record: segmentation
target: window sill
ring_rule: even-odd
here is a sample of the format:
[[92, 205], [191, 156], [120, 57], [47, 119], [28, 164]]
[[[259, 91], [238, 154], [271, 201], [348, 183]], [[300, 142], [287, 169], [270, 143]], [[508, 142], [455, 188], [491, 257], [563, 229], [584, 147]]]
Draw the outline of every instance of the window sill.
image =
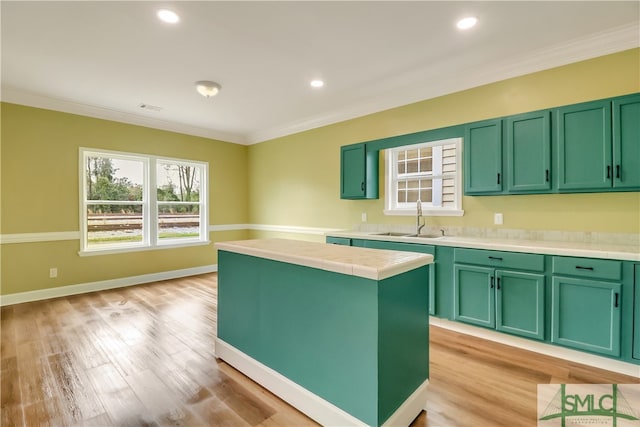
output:
[[199, 246], [203, 246], [211, 244], [210, 240], [202, 241], [192, 241], [187, 242], [171, 243], [164, 243], [153, 246], [136, 246], [115, 248], [95, 249], [86, 250], [77, 252], [80, 257], [90, 256], [107, 255], [134, 252], [147, 251], [169, 249], [173, 249], [185, 247]]
[[[429, 216], [433, 217], [442, 216], [455, 216], [459, 217], [464, 215], [464, 210], [435, 210], [423, 209], [422, 216]], [[392, 216], [416, 216], [417, 212], [415, 208], [411, 209], [398, 209], [390, 210], [386, 209], [383, 211], [385, 215]]]

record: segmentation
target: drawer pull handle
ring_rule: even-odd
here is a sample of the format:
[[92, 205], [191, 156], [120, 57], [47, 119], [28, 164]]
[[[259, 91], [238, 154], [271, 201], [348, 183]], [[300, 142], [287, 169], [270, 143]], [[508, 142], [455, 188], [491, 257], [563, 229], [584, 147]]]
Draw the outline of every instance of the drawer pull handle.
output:
[[574, 268], [581, 270], [588, 270], [592, 271], [595, 269], [592, 267], [585, 267], [581, 266], [577, 266]]
[[616, 292], [615, 295], [615, 302], [614, 307], [617, 308], [619, 307], [619, 293]]
[[497, 175], [497, 184], [499, 185], [501, 182], [501, 175], [499, 172]]
[[491, 260], [496, 260], [501, 261], [504, 259], [501, 257], [497, 257], [489, 256], [488, 258]]
[[616, 178], [619, 179], [621, 178], [620, 167], [619, 163], [617, 166], [616, 164]]
[[609, 179], [611, 178], [611, 167], [609, 164], [606, 169], [606, 174], [607, 172], [606, 178]]
[[494, 287], [494, 277], [492, 276], [490, 276], [490, 288], [493, 289]]
[[500, 290], [500, 278], [497, 278], [497, 286], [496, 284], [497, 290]]
[[361, 184], [361, 191], [364, 191], [365, 189], [365, 184], [363, 181]]
[[549, 174], [549, 169], [546, 169], [545, 174], [545, 178], [546, 182], [549, 182], [550, 179]]

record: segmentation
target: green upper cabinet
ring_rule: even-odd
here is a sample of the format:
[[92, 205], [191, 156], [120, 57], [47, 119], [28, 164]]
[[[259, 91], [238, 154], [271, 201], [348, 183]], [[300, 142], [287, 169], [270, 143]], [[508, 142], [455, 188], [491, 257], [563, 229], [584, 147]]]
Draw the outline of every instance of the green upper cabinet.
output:
[[614, 177], [613, 182], [613, 187], [619, 189], [636, 189], [640, 188], [640, 94], [633, 95], [619, 98], [613, 100], [613, 173]]
[[341, 199], [378, 199], [378, 151], [369, 151], [366, 144], [361, 143], [341, 147], [341, 156], [340, 195]]
[[502, 120], [498, 119], [468, 124], [465, 130], [464, 147], [464, 188], [465, 194], [494, 194], [501, 193], [503, 188], [502, 183]]
[[612, 161], [611, 106], [611, 100], [603, 100], [557, 108], [558, 191], [590, 190], [604, 190], [612, 187], [613, 168]]
[[508, 193], [549, 191], [551, 187], [551, 127], [550, 122], [551, 114], [549, 110], [541, 111], [512, 116], [505, 119], [506, 133], [507, 169], [506, 180]]

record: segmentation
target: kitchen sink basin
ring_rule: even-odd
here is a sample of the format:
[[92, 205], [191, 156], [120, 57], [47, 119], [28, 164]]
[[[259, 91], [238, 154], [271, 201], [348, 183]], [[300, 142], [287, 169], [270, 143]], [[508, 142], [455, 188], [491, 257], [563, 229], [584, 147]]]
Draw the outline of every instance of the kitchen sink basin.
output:
[[419, 235], [415, 234], [411, 234], [409, 235], [405, 235], [405, 237], [414, 237], [428, 239], [438, 239], [443, 237], [442, 235], [430, 234], [421, 234]]
[[409, 233], [393, 232], [383, 232], [381, 233], [373, 233], [373, 235], [384, 236], [407, 237], [411, 235]]

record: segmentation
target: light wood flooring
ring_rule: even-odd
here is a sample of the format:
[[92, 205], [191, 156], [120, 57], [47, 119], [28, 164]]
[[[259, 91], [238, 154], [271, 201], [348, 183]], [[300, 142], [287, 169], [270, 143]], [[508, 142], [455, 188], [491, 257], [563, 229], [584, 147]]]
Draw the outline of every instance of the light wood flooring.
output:
[[[314, 422], [226, 364], [215, 359], [213, 352], [216, 324], [216, 273], [94, 293], [3, 307], [1, 313], [1, 426], [262, 426], [267, 427], [316, 425]], [[479, 427], [536, 425], [536, 385], [542, 383], [640, 383], [639, 379], [596, 369], [474, 338], [431, 326], [431, 374], [427, 411], [420, 414], [411, 426], [462, 426]]]

